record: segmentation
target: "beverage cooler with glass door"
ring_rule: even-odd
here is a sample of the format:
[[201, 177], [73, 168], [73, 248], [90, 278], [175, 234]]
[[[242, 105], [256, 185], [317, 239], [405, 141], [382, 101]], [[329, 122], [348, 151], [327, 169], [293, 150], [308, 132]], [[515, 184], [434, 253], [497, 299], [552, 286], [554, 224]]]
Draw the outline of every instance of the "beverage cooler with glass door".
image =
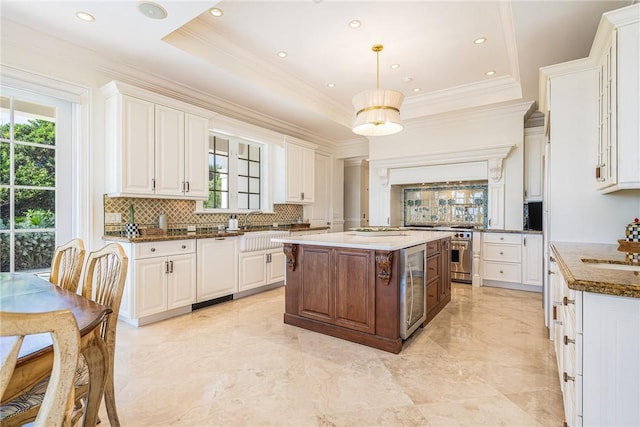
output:
[[406, 248], [401, 250], [400, 266], [402, 274], [400, 286], [400, 335], [402, 339], [408, 338], [426, 319], [426, 244]]

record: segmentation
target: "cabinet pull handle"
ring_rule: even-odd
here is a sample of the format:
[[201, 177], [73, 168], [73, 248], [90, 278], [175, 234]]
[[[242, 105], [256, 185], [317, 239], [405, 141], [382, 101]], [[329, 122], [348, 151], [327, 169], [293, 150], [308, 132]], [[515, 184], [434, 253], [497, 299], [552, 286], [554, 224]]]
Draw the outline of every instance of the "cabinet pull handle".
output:
[[557, 320], [557, 307], [555, 304], [553, 307], [552, 314], [552, 318], [553, 320]]
[[304, 200], [305, 196], [304, 198], [304, 192], [301, 192], [301, 200]]
[[165, 274], [168, 274], [169, 272], [169, 263], [165, 261]]
[[184, 180], [182, 183], [182, 192], [184, 193], [186, 190], [186, 186]]
[[156, 187], [156, 182], [155, 178], [152, 178], [152, 190], [155, 191]]
[[190, 192], [190, 183], [188, 180], [186, 183], [186, 192]]
[[170, 267], [170, 273], [173, 273], [174, 270], [173, 265], [173, 261], [169, 261]]
[[567, 296], [563, 297], [563, 303], [566, 307], [569, 304], [575, 304], [575, 300], [569, 300]]
[[523, 245], [526, 246], [527, 238], [526, 240], [526, 236], [523, 240]]
[[154, 248], [153, 246], [150, 250], [150, 252], [155, 252], [156, 250], [155, 246]]
[[575, 381], [575, 377], [571, 376], [570, 376], [565, 372], [563, 372], [563, 378], [564, 382], [573, 381]]
[[568, 336], [565, 335], [564, 338], [564, 344], [567, 345], [570, 343], [575, 344], [575, 340], [573, 339], [569, 339]]

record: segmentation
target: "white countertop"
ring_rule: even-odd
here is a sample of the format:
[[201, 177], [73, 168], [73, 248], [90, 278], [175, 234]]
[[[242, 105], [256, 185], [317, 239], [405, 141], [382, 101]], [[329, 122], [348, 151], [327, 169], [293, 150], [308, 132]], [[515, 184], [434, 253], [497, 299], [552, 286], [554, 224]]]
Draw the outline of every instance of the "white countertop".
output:
[[319, 234], [300, 236], [281, 237], [271, 239], [272, 242], [295, 244], [365, 249], [386, 250], [393, 251], [453, 236], [455, 233], [451, 232], [431, 231], [417, 231], [403, 230], [400, 235], [359, 235], [352, 231], [333, 233]]

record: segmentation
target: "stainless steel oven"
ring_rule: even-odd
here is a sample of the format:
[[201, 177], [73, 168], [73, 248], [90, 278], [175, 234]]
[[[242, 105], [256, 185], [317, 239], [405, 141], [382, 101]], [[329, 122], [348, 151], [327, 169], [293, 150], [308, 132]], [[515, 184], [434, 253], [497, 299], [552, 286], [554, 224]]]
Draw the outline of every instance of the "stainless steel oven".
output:
[[456, 232], [451, 241], [451, 280], [457, 282], [468, 283], [472, 283], [472, 232], [465, 231], [463, 232]]

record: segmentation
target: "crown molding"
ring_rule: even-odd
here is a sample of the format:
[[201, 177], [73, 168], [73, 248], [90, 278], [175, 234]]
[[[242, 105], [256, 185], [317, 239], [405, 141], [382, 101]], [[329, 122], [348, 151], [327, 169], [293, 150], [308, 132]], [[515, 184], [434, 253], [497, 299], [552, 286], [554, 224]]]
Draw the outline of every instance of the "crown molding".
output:
[[380, 168], [387, 169], [437, 165], [456, 163], [464, 163], [482, 161], [502, 162], [502, 160], [508, 156], [514, 145], [502, 145], [498, 146], [481, 147], [476, 149], [467, 149], [463, 151], [446, 151], [417, 156], [406, 156], [374, 160], [370, 160], [370, 164], [371, 168]]

